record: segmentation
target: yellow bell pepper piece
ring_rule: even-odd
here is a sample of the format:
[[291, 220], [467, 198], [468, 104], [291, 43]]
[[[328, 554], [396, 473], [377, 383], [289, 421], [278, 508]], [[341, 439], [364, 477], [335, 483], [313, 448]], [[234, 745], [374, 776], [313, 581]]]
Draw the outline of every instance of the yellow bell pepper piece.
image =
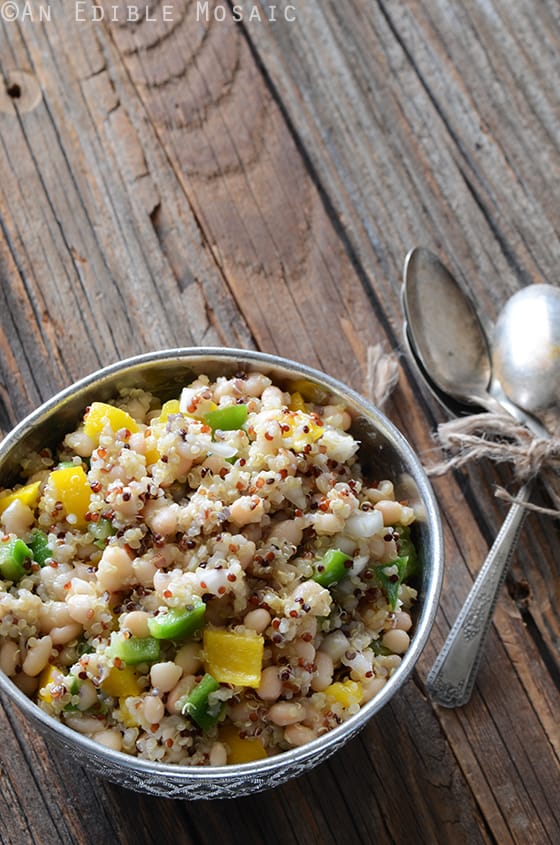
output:
[[39, 481], [24, 486], [12, 493], [4, 493], [0, 494], [0, 514], [10, 506], [14, 501], [18, 500], [33, 509], [38, 501], [41, 482]]
[[84, 426], [84, 433], [97, 443], [106, 424], [109, 423], [111, 429], [115, 432], [123, 428], [128, 429], [131, 433], [135, 433], [139, 431], [139, 427], [135, 420], [125, 411], [112, 405], [100, 402], [93, 402], [86, 416]]
[[50, 691], [45, 688], [54, 683], [60, 683], [64, 677], [64, 676], [60, 669], [50, 664], [49, 664], [41, 671], [39, 678], [39, 690], [38, 697], [40, 701], [52, 703], [52, 697]]
[[125, 665], [121, 668], [113, 667], [101, 685], [102, 691], [108, 695], [119, 698], [125, 698], [128, 696], [138, 696], [141, 692], [138, 681], [138, 675], [132, 666]]
[[203, 644], [205, 671], [212, 675], [218, 682], [256, 688], [260, 684], [264, 643], [263, 637], [259, 635], [251, 635], [239, 634], [216, 628], [206, 628], [203, 635]]
[[290, 411], [302, 411], [304, 412], [308, 409], [302, 395], [297, 391], [293, 393], [292, 392], [289, 407]]
[[317, 384], [306, 379], [296, 379], [290, 383], [291, 390], [301, 395], [303, 399], [318, 405], [324, 404], [327, 400], [329, 395], [326, 390]]
[[170, 415], [180, 413], [180, 405], [179, 400], [175, 399], [171, 399], [164, 403], [157, 421], [166, 422]]
[[242, 738], [234, 725], [226, 725], [219, 729], [219, 741], [223, 742], [227, 747], [227, 760], [228, 764], [238, 764], [266, 758], [268, 755], [259, 739], [250, 737]]
[[119, 697], [119, 709], [118, 716], [123, 725], [128, 728], [137, 727], [140, 723], [127, 703], [127, 696]]
[[82, 466], [70, 466], [55, 470], [49, 475], [49, 482], [58, 501], [62, 503], [65, 513], [70, 524], [83, 529], [87, 524], [85, 517], [90, 505], [91, 489], [85, 472]]
[[283, 425], [289, 426], [289, 430], [283, 433], [287, 446], [299, 451], [318, 440], [324, 434], [324, 426], [317, 424], [312, 416], [300, 410], [296, 410], [282, 418]]
[[342, 682], [335, 682], [329, 686], [323, 691], [328, 700], [339, 703], [346, 709], [361, 703], [364, 694], [362, 685], [358, 682], [351, 680], [347, 680]]

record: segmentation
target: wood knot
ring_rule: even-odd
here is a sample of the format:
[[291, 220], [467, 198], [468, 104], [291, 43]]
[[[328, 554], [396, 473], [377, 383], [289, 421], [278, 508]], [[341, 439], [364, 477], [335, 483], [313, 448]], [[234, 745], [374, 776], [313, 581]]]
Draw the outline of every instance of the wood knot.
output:
[[40, 87], [34, 76], [28, 72], [16, 70], [6, 72], [3, 80], [0, 80], [0, 112], [14, 115], [32, 111], [40, 103], [42, 96]]

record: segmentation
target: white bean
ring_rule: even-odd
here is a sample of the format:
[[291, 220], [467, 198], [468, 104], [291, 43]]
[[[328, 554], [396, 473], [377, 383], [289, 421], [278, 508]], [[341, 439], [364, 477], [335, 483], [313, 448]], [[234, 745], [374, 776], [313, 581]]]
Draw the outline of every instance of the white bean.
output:
[[174, 688], [169, 692], [165, 706], [168, 712], [172, 715], [176, 715], [179, 709], [177, 706], [182, 698], [187, 695], [188, 695], [195, 685], [196, 679], [194, 675], [190, 674], [182, 677]]
[[98, 743], [108, 748], [118, 751], [122, 750], [122, 734], [118, 729], [114, 728], [112, 729], [108, 729], [96, 732], [93, 737]]
[[164, 536], [172, 535], [176, 533], [177, 529], [179, 506], [175, 503], [166, 503], [162, 505], [158, 502], [148, 502], [144, 509], [144, 513], [146, 524], [155, 532]]
[[76, 622], [72, 622], [63, 626], [58, 626], [51, 629], [50, 634], [53, 645], [64, 645], [78, 638], [82, 632], [83, 626]]
[[293, 643], [293, 649], [296, 655], [308, 663], [313, 662], [315, 657], [315, 648], [311, 642], [308, 642], [300, 638]]
[[284, 737], [292, 746], [300, 746], [312, 741], [316, 738], [316, 734], [313, 729], [299, 723], [295, 723], [287, 726], [284, 732]]
[[336, 630], [326, 636], [318, 651], [327, 654], [332, 658], [333, 663], [338, 663], [349, 648], [349, 641], [345, 634], [340, 630]]
[[329, 513], [316, 513], [313, 519], [313, 527], [318, 535], [331, 535], [342, 531], [345, 524], [344, 518], [340, 515]]
[[246, 614], [243, 620], [244, 626], [259, 633], [263, 633], [270, 624], [272, 618], [270, 613], [265, 608], [256, 608]]
[[398, 611], [395, 616], [395, 622], [396, 620], [395, 628], [408, 632], [412, 626], [412, 620], [409, 614], [405, 611]]
[[410, 638], [406, 631], [397, 628], [387, 631], [382, 638], [382, 645], [395, 654], [401, 654], [405, 653], [409, 646], [410, 642]]
[[402, 511], [402, 507], [399, 502], [392, 500], [380, 500], [374, 505], [374, 509], [380, 512], [383, 517], [384, 526], [393, 525], [401, 521]]
[[282, 701], [272, 705], [269, 710], [269, 719], [274, 723], [280, 726], [285, 726], [293, 724], [302, 720], [305, 715], [305, 710], [302, 704], [298, 702]]
[[90, 457], [96, 445], [93, 439], [87, 435], [83, 430], [79, 430], [68, 435], [65, 439], [65, 444], [71, 448], [75, 453], [81, 457]]
[[64, 721], [68, 726], [82, 734], [94, 734], [99, 732], [105, 730], [104, 721], [92, 716], [67, 713], [69, 714], [64, 714]]
[[260, 684], [257, 690], [257, 694], [262, 700], [269, 701], [276, 701], [279, 697], [282, 691], [282, 682], [279, 676], [279, 670], [277, 666], [269, 666], [262, 671]]
[[275, 524], [269, 532], [269, 539], [274, 538], [281, 541], [283, 540], [295, 546], [299, 546], [302, 540], [303, 534], [303, 530], [300, 524], [300, 520], [282, 520]]
[[0, 668], [7, 676], [11, 676], [15, 674], [16, 668], [20, 662], [20, 650], [18, 644], [12, 640], [6, 640], [0, 648]]
[[211, 766], [223, 766], [227, 764], [227, 752], [224, 744], [220, 742], [215, 742], [212, 746], [209, 753], [209, 762]]
[[144, 698], [143, 705], [144, 718], [151, 724], [155, 724], [160, 722], [164, 715], [165, 709], [162, 699], [158, 696], [148, 695]]
[[202, 664], [200, 644], [195, 642], [188, 642], [178, 651], [175, 657], [175, 662], [183, 671], [187, 675], [196, 674]]
[[78, 708], [81, 712], [87, 710], [97, 702], [97, 689], [89, 679], [80, 683], [78, 693], [79, 699]]
[[243, 383], [243, 390], [246, 395], [250, 397], [258, 397], [262, 395], [263, 391], [269, 387], [271, 383], [269, 378], [261, 374], [254, 373], [249, 375], [247, 379]]
[[168, 692], [174, 688], [180, 679], [183, 673], [182, 667], [171, 661], [153, 664], [150, 671], [150, 676], [152, 687], [156, 688], [160, 693], [164, 693]]
[[132, 635], [137, 637], [144, 638], [150, 636], [150, 633], [148, 625], [148, 620], [150, 616], [147, 612], [138, 610], [127, 613], [120, 622], [120, 628], [129, 630]]
[[154, 576], [157, 571], [157, 569], [153, 561], [147, 558], [140, 557], [135, 560], [132, 565], [136, 578], [141, 585], [149, 588], [153, 587]]
[[373, 677], [362, 679], [361, 680], [363, 691], [362, 705], [373, 698], [383, 687], [386, 683], [386, 678], [378, 677]]
[[78, 593], [68, 597], [66, 603], [69, 616], [76, 622], [85, 625], [92, 620], [94, 613], [94, 608], [96, 596]]
[[5, 533], [9, 534], [12, 533], [19, 536], [26, 533], [34, 522], [34, 515], [31, 509], [19, 499], [15, 499], [3, 512], [0, 520], [4, 528]]
[[233, 502], [230, 508], [230, 521], [237, 526], [241, 526], [253, 523], [259, 523], [264, 513], [264, 507], [263, 500], [257, 496], [242, 496]]
[[105, 548], [98, 566], [97, 575], [98, 584], [101, 590], [115, 591], [120, 590], [124, 587], [129, 585], [134, 579], [134, 572], [131, 557], [125, 549], [115, 545], [110, 545]]
[[33, 644], [29, 646], [25, 659], [22, 665], [23, 672], [30, 677], [37, 677], [47, 664], [51, 654], [53, 644], [50, 636], [47, 635], [42, 638], [28, 641]]
[[332, 683], [334, 669], [333, 658], [325, 651], [319, 650], [315, 656], [315, 663], [317, 668], [311, 681], [311, 688], [315, 691], [321, 691], [325, 689]]
[[60, 601], [48, 601], [42, 605], [39, 615], [39, 627], [42, 633], [49, 633], [52, 628], [64, 626], [73, 622], [69, 607], [66, 602]]

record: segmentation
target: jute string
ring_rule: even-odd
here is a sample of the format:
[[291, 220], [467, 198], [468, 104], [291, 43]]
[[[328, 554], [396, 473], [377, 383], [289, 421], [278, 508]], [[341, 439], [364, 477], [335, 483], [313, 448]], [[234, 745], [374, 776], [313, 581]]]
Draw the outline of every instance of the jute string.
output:
[[[434, 436], [437, 446], [446, 454], [443, 459], [425, 464], [428, 475], [439, 476], [473, 462], [485, 458], [497, 463], [509, 463], [512, 467], [515, 479], [521, 484], [537, 478], [544, 483], [553, 501], [554, 508], [546, 508], [529, 503], [522, 503], [526, 508], [560, 519], [560, 427], [555, 418], [544, 421], [551, 433], [550, 439], [535, 436], [527, 427], [515, 421], [507, 414], [485, 412], [466, 416], [439, 424]], [[397, 355], [383, 352], [382, 346], [377, 345], [368, 349], [366, 386], [367, 394], [378, 408], [384, 405], [398, 382], [399, 372]], [[511, 503], [518, 500], [502, 487], [498, 485], [494, 495]]]

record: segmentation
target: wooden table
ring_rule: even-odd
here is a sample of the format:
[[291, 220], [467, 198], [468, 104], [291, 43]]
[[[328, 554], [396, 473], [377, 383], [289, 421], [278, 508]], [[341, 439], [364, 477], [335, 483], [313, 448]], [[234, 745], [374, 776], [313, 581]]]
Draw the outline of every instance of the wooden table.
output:
[[[559, 83], [560, 19], [557, 0], [473, 0], [459, 4], [440, 0], [302, 0], [244, 3], [244, 21], [233, 22], [228, 4], [176, 0], [146, 8], [120, 4], [111, 16], [109, 0], [96, 9], [89, 3], [43, 2], [0, 3], [0, 171], [0, 427], [5, 431], [52, 393], [102, 365], [136, 353], [179, 345], [230, 345], [275, 352], [311, 364], [365, 391], [367, 347], [379, 342], [388, 350], [401, 351], [400, 273], [405, 253], [415, 243], [434, 248], [469, 286], [489, 322], [514, 290], [533, 282], [559, 283]], [[435, 627], [413, 678], [357, 739], [311, 774], [272, 791], [233, 801], [190, 802], [153, 799], [94, 778], [48, 747], [8, 706], [0, 710], [0, 842], [14, 845], [100, 842], [255, 843], [558, 843], [560, 572], [558, 522], [530, 514], [494, 619], [473, 699], [460, 711], [441, 710], [427, 698], [423, 682], [506, 511], [493, 495], [496, 482], [516, 487], [504, 470], [481, 463], [434, 482], [444, 521], [447, 560], [444, 589]], [[427, 460], [441, 412], [421, 391], [402, 356], [400, 380], [386, 411]], [[538, 491], [535, 502], [550, 504]]]

